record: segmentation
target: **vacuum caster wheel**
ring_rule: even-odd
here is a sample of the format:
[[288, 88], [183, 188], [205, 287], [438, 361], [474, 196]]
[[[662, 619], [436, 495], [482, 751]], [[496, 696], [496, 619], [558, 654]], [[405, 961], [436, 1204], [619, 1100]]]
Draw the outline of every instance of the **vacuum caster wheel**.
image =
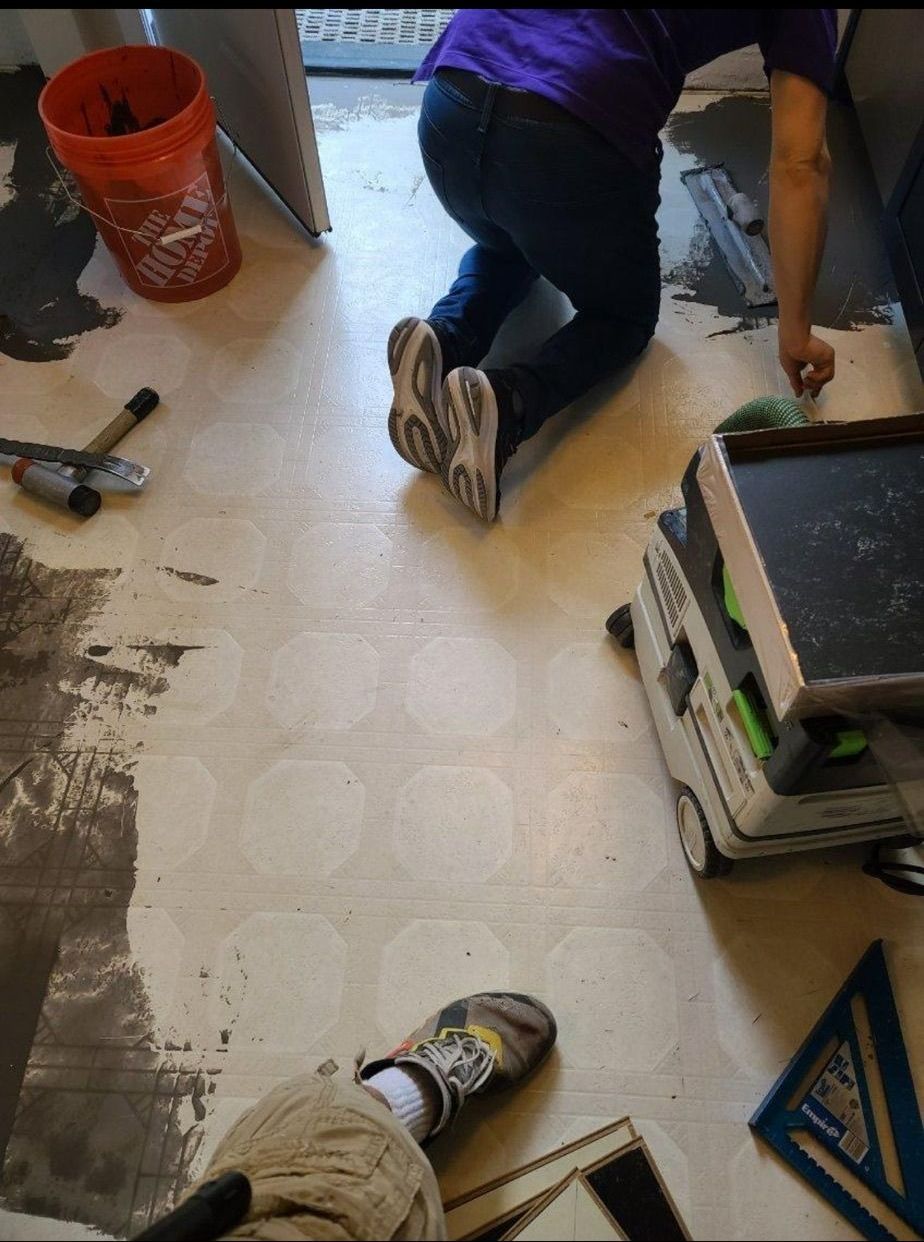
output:
[[634, 647], [634, 631], [629, 604], [625, 604], [611, 614], [606, 623], [606, 628], [609, 633], [618, 643], [621, 647], [629, 649]]
[[701, 805], [695, 795], [688, 787], [684, 786], [677, 799], [676, 810], [678, 829], [683, 850], [688, 863], [694, 873], [701, 879], [709, 879], [728, 874], [732, 867], [732, 861], [720, 852], [716, 846]]

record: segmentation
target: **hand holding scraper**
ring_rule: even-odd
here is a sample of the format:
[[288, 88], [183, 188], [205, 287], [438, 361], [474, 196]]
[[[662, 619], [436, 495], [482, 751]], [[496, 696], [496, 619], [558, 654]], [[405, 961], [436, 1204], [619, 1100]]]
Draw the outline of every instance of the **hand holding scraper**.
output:
[[[0, 439], [0, 453], [20, 456], [12, 470], [13, 480], [26, 490], [60, 506], [86, 517], [96, 513], [101, 503], [101, 493], [83, 483], [91, 470], [98, 469], [124, 479], [138, 487], [143, 486], [150, 473], [148, 468], [120, 458], [108, 456], [108, 451], [157, 406], [160, 396], [152, 389], [142, 387], [111, 422], [82, 450], [74, 450], [47, 445]], [[65, 463], [57, 470], [50, 469], [41, 462]]]

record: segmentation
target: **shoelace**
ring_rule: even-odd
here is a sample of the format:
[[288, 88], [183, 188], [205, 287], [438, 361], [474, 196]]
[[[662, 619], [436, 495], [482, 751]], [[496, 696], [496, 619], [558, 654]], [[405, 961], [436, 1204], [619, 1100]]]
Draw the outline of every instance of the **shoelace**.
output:
[[413, 1050], [416, 1057], [429, 1060], [441, 1073], [450, 1088], [460, 1101], [467, 1094], [476, 1092], [487, 1083], [494, 1069], [495, 1055], [486, 1042], [475, 1036], [461, 1032], [453, 1032], [438, 1040], [424, 1043]]

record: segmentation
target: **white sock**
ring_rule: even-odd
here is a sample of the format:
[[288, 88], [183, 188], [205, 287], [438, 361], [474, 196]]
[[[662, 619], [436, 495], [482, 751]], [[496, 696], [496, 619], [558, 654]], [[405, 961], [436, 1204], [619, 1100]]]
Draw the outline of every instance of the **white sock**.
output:
[[394, 1115], [407, 1127], [415, 1141], [422, 1142], [431, 1132], [436, 1124], [439, 1105], [437, 1087], [425, 1070], [412, 1066], [394, 1066], [384, 1069], [367, 1080], [364, 1085], [375, 1088], [385, 1096]]

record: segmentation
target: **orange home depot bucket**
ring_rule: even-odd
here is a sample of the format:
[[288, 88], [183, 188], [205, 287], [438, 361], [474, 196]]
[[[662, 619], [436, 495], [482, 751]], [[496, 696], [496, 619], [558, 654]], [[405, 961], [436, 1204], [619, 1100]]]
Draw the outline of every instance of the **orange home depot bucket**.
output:
[[60, 70], [45, 86], [39, 99], [39, 111], [55, 155], [77, 180], [83, 200], [130, 288], [155, 301], [176, 302], [200, 299], [228, 284], [240, 267], [241, 253], [218, 153], [214, 110], [200, 65], [179, 51], [157, 46], [122, 46], [88, 54]]

